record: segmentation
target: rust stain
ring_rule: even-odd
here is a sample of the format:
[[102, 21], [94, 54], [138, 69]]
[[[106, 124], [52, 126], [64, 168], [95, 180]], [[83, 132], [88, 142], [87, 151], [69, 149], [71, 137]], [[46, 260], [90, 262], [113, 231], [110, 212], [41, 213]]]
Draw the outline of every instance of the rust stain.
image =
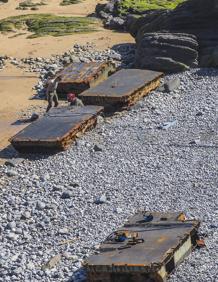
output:
[[165, 236], [160, 236], [162, 237], [158, 238], [157, 243], [160, 243], [158, 244], [162, 243], [167, 240], [167, 237]]

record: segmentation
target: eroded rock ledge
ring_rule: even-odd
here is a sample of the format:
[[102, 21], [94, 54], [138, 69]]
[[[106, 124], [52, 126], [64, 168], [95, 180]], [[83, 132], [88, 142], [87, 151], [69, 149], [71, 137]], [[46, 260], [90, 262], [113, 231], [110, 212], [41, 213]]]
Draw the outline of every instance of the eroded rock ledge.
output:
[[190, 0], [178, 6], [175, 10], [170, 11], [166, 10], [150, 12], [139, 18], [129, 17], [128, 28], [131, 34], [135, 37], [137, 45], [136, 58], [135, 63], [137, 67], [144, 68], [148, 68], [165, 71], [182, 71], [190, 67], [197, 65], [204, 67], [218, 67], [218, 1], [214, 0]]

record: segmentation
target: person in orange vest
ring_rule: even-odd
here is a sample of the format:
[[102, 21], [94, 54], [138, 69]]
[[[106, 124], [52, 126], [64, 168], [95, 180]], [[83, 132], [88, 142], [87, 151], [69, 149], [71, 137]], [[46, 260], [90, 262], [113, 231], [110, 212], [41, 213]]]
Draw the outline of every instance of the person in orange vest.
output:
[[72, 106], [83, 107], [84, 105], [82, 101], [78, 98], [76, 96], [74, 93], [68, 93], [67, 96], [67, 100], [70, 104], [70, 106]]
[[61, 77], [59, 76], [55, 78], [50, 80], [48, 86], [46, 90], [46, 95], [48, 103], [48, 105], [46, 111], [47, 113], [52, 107], [52, 103], [54, 100], [54, 106], [57, 107], [59, 103], [58, 104], [58, 99], [57, 90], [56, 92], [59, 82], [61, 81]]

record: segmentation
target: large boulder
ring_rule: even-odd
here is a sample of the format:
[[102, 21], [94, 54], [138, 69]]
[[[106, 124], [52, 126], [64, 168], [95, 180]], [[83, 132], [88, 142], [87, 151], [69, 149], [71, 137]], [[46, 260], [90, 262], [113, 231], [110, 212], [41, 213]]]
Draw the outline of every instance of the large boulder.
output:
[[178, 64], [182, 64], [182, 68], [186, 69], [187, 67], [195, 65], [198, 57], [200, 67], [201, 66], [208, 67], [218, 67], [218, 0], [188, 0], [171, 11], [166, 10], [153, 13], [147, 14], [137, 19], [133, 17], [132, 19], [130, 18], [128, 25], [130, 33], [135, 37], [137, 45], [136, 60], [136, 67], [146, 67], [151, 66], [151, 68], [166, 71], [170, 71], [172, 65], [172, 72], [176, 69], [181, 70]]
[[98, 3], [96, 6], [96, 10], [95, 8], [96, 15], [102, 19], [105, 27], [118, 30], [125, 30], [125, 17], [120, 16], [117, 10], [117, 5], [119, 1], [120, 0], [110, 0], [108, 3], [104, 4]]
[[189, 66], [193, 67], [197, 65], [198, 53], [198, 44], [195, 36], [187, 34], [173, 33], [146, 33], [138, 43], [135, 61], [136, 65], [141, 68], [145, 68], [167, 72], [174, 72], [188, 70]]

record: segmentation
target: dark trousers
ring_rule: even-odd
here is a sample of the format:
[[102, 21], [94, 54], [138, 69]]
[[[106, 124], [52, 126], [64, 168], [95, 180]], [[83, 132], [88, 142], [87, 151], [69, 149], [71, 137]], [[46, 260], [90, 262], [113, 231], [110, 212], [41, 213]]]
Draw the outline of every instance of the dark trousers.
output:
[[47, 113], [52, 107], [52, 103], [54, 100], [54, 106], [57, 107], [58, 105], [58, 96], [56, 91], [52, 92], [49, 93], [47, 98], [48, 104], [46, 111]]

